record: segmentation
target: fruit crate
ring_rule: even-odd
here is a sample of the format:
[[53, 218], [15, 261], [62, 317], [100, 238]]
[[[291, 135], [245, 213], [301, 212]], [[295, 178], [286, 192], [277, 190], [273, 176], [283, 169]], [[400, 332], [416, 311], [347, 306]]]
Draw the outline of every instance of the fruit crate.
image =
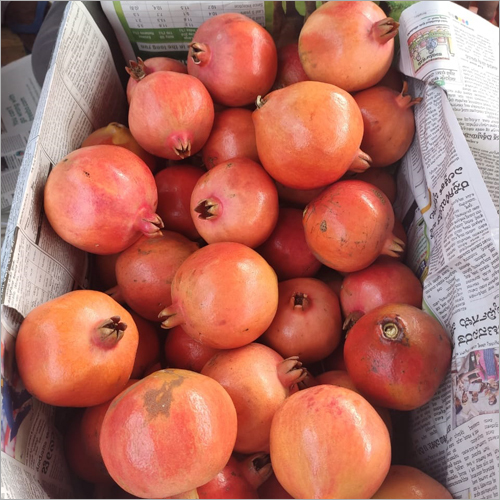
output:
[[[498, 106], [498, 47], [491, 49], [491, 30], [469, 12], [446, 1], [444, 10], [438, 12], [432, 2], [379, 2], [396, 20], [415, 3], [423, 4], [429, 12], [408, 15], [396, 42], [395, 69], [401, 57], [405, 59], [411, 93], [425, 98], [416, 114], [418, 138], [397, 167], [398, 195], [394, 208], [408, 236], [407, 262], [424, 285], [424, 310], [439, 319], [452, 338], [454, 352], [450, 372], [432, 402], [413, 412], [393, 412], [393, 463], [414, 465], [446, 485], [456, 498], [478, 497], [495, 498], [498, 494], [498, 404], [471, 412], [469, 419], [464, 419], [463, 406], [452, 404], [459, 391], [459, 375], [468, 372], [473, 354], [493, 348], [498, 363], [497, 323], [498, 313], [498, 186], [498, 146], [481, 147], [486, 143], [498, 141], [498, 115], [471, 98], [470, 106], [482, 106], [482, 114], [468, 115], [463, 96], [453, 84], [457, 78], [466, 84], [488, 87], [484, 92]], [[190, 25], [179, 29], [166, 52], [161, 52], [167, 44], [158, 31], [132, 22], [125, 9], [138, 13], [140, 2], [68, 2], [23, 162], [2, 253], [2, 498], [84, 498], [107, 493], [93, 490], [70, 472], [64, 457], [62, 437], [75, 411], [48, 406], [28, 395], [15, 370], [15, 339], [22, 319], [39, 304], [72, 290], [92, 287], [93, 262], [89, 255], [61, 240], [50, 227], [43, 211], [43, 189], [49, 172], [65, 155], [79, 147], [91, 132], [112, 122], [127, 123], [126, 74], [124, 70], [128, 60], [135, 56], [168, 55], [183, 60], [187, 55], [182, 43], [193, 35], [201, 18], [192, 15], [201, 2], [160, 2], [149, 7], [191, 7]], [[305, 19], [323, 2], [295, 2], [296, 10], [277, 2], [243, 2], [241, 12], [257, 15], [258, 21], [272, 33], [278, 46], [296, 38]], [[455, 68], [453, 63], [468, 33], [482, 33], [485, 56]], [[434, 61], [447, 60], [443, 68], [427, 72]], [[237, 2], [213, 2], [214, 11]], [[471, 69], [484, 68], [480, 82]], [[433, 32], [426, 25], [438, 26]]]

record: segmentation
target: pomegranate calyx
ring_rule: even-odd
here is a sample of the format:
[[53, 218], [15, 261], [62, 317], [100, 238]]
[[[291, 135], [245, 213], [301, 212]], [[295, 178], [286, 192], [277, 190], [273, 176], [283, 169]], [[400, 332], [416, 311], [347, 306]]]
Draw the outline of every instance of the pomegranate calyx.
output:
[[380, 322], [380, 325], [382, 334], [382, 338], [388, 341], [400, 343], [406, 346], [409, 346], [409, 340], [405, 333], [405, 328], [404, 324], [400, 320], [400, 319], [397, 315], [393, 318], [386, 318]]
[[109, 289], [104, 292], [112, 298], [117, 302], [121, 304], [125, 304], [125, 299], [124, 299], [121, 287], [119, 285], [115, 285], [115, 286]]
[[162, 220], [158, 214], [155, 213], [148, 216], [142, 217], [140, 221], [140, 229], [145, 235], [149, 236], [153, 236], [161, 234], [161, 229], [164, 228], [164, 224]]
[[303, 380], [302, 380], [297, 384], [299, 390], [302, 390], [319, 385], [319, 384], [313, 375], [306, 369], [306, 375]]
[[307, 294], [301, 292], [297, 292], [293, 294], [292, 294], [290, 303], [291, 303], [293, 309], [300, 309], [304, 311], [309, 307], [310, 301]]
[[280, 363], [277, 367], [277, 371], [278, 377], [283, 386], [287, 388], [292, 389], [294, 385], [302, 381], [307, 375], [307, 369], [303, 368], [298, 356], [293, 356], [286, 359]]
[[193, 42], [189, 44], [189, 51], [188, 55], [192, 60], [194, 64], [199, 65], [208, 62], [209, 56], [209, 46], [203, 43]]
[[367, 170], [371, 166], [372, 162], [372, 158], [366, 153], [359, 149], [353, 161], [349, 167], [347, 172], [361, 173]]
[[158, 314], [158, 318], [162, 321], [161, 324], [161, 328], [168, 329], [172, 328], [181, 324], [184, 322], [182, 315], [178, 312], [177, 307], [172, 304], [168, 307], [164, 309]]
[[252, 459], [252, 463], [253, 467], [256, 471], [260, 471], [262, 468], [271, 463], [270, 456], [269, 454], [260, 454], [258, 455]]
[[256, 108], [259, 109], [267, 102], [267, 99], [261, 97], [263, 96], [259, 95], [258, 95], [256, 99], [255, 104]]
[[216, 218], [219, 214], [219, 203], [212, 199], [206, 199], [199, 202], [195, 208], [194, 211], [199, 214], [197, 218], [205, 220]]
[[397, 98], [398, 104], [403, 108], [408, 108], [417, 104], [421, 102], [423, 99], [422, 97], [414, 98], [408, 93], [408, 84], [405, 79], [403, 82], [403, 87], [401, 92]]
[[404, 251], [405, 247], [405, 243], [399, 238], [391, 234], [385, 243], [381, 254], [386, 255], [393, 257], [399, 257]]
[[399, 27], [399, 23], [390, 17], [388, 17], [373, 24], [372, 29], [372, 33], [376, 41], [382, 44], [386, 43], [391, 40], [397, 35]]
[[346, 316], [345, 320], [342, 326], [343, 330], [350, 330], [354, 325], [361, 317], [364, 313], [360, 311], [354, 311], [352, 312]]
[[147, 74], [145, 65], [143, 60], [139, 56], [136, 62], [132, 60], [129, 61], [129, 66], [125, 68], [127, 72], [134, 80], [139, 81], [144, 78]]
[[253, 489], [257, 489], [270, 477], [273, 471], [270, 458], [270, 454], [261, 452], [250, 456], [242, 462], [240, 464], [240, 470], [243, 476]]
[[179, 141], [178, 145], [173, 147], [173, 150], [176, 155], [180, 157], [180, 159], [184, 159], [190, 156], [191, 156], [191, 143], [192, 142], [188, 141], [185, 143], [183, 143]]
[[97, 327], [98, 335], [98, 340], [100, 344], [106, 347], [112, 347], [116, 345], [122, 338], [127, 327], [126, 323], [122, 322], [120, 316], [113, 316], [103, 322]]
[[384, 337], [388, 339], [392, 340], [396, 339], [399, 333], [399, 330], [396, 324], [392, 323], [385, 323], [382, 329]]

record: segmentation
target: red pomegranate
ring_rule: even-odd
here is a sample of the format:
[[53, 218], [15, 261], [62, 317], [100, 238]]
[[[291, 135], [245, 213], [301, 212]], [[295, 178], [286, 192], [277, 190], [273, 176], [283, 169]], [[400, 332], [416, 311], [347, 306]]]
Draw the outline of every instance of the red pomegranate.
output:
[[388, 172], [387, 169], [381, 168], [370, 168], [364, 172], [356, 174], [350, 178], [352, 179], [364, 181], [374, 185], [387, 196], [387, 197], [392, 205], [396, 201], [397, 189], [396, 181], [393, 175]]
[[209, 243], [222, 242], [237, 242], [255, 248], [264, 242], [271, 234], [277, 224], [279, 207], [277, 191], [273, 181], [262, 167], [254, 161], [244, 158], [235, 158], [217, 165], [199, 179], [193, 190], [191, 198], [191, 215], [196, 228], [203, 239]]
[[165, 358], [168, 366], [172, 368], [179, 368], [194, 371], [200, 373], [204, 366], [219, 350], [208, 346], [197, 341], [187, 334], [180, 325], [173, 328], [169, 331], [164, 344]]
[[290, 188], [276, 181], [275, 180], [280, 202], [285, 206], [289, 206], [302, 209], [313, 200], [324, 190], [326, 186], [306, 190]]
[[383, 78], [392, 63], [394, 52], [394, 38], [398, 32], [399, 24], [392, 19], [387, 17], [381, 8], [373, 2], [363, 2], [359, 1], [339, 2], [326, 2], [310, 15], [304, 24], [299, 37], [299, 56], [306, 74], [313, 80], [333, 84], [349, 92], [362, 90], [373, 86]]
[[139, 341], [133, 369], [131, 376], [134, 379], [138, 379], [142, 378], [146, 369], [160, 360], [160, 342], [156, 327], [152, 322], [146, 320], [134, 311], [129, 311], [137, 327], [139, 334]]
[[402, 87], [405, 80], [405, 76], [393, 66], [391, 65], [388, 70], [384, 76], [376, 85], [379, 86], [383, 86], [391, 88], [399, 93]]
[[403, 262], [405, 261], [408, 245], [407, 247], [408, 238], [404, 227], [401, 221], [396, 218], [395, 217], [393, 232], [394, 235], [401, 240], [404, 244], [404, 249], [402, 253], [400, 253], [397, 259]]
[[369, 167], [369, 157], [359, 149], [363, 134], [363, 126], [361, 114], [355, 101], [347, 92], [333, 85], [312, 81], [305, 81], [272, 92], [263, 98], [257, 100], [257, 109], [253, 114], [258, 154], [263, 166], [275, 180], [289, 187], [297, 189], [312, 189], [328, 185], [341, 178], [348, 170], [362, 171]]
[[104, 293], [91, 290], [76, 290], [48, 301], [34, 308], [25, 318], [20, 327], [16, 342], [16, 359], [20, 376], [27, 390], [40, 401], [56, 406], [85, 407], [100, 404], [109, 400], [121, 392], [131, 375], [138, 344], [138, 331], [130, 314], [119, 304]]
[[270, 326], [262, 336], [260, 340], [284, 357], [297, 356], [306, 364], [321, 360], [333, 352], [340, 342], [342, 333], [342, 320], [338, 296], [322, 281], [311, 278], [297, 278], [279, 282], [279, 300], [277, 312]]
[[400, 160], [411, 146], [415, 132], [415, 124], [413, 106], [421, 102], [422, 98], [413, 98], [407, 94], [408, 84], [404, 81], [403, 90], [399, 93], [387, 87], [377, 86], [357, 93], [354, 97], [363, 115], [364, 131], [363, 140], [361, 146], [366, 153], [370, 155], [373, 167], [386, 167]]
[[162, 219], [165, 229], [183, 234], [186, 237], [194, 241], [201, 238], [193, 222], [190, 211], [190, 203], [192, 192], [198, 180], [206, 172], [202, 168], [188, 164], [169, 166], [155, 175], [155, 180], [158, 192], [158, 202], [157, 213]]
[[44, 190], [44, 210], [50, 224], [56, 233], [65, 241], [82, 250], [98, 254], [111, 254], [121, 252], [140, 238], [142, 234], [150, 235], [157, 233], [163, 224], [160, 218], [155, 212], [157, 204], [157, 191], [153, 176], [147, 165], [136, 155], [122, 147], [107, 145], [96, 145], [75, 150], [54, 166], [47, 179]]
[[451, 344], [447, 333], [438, 321], [429, 314], [413, 306], [405, 304], [387, 304], [376, 308], [362, 316], [349, 331], [344, 347], [344, 357], [348, 373], [356, 386], [363, 395], [375, 404], [388, 408], [404, 411], [412, 410], [425, 404], [432, 398], [450, 368], [451, 356]]
[[344, 278], [343, 275], [333, 269], [323, 265], [321, 267], [314, 277], [324, 282], [340, 297], [340, 292], [342, 284]]
[[274, 473], [281, 484], [294, 498], [370, 498], [379, 488], [388, 472], [391, 460], [391, 446], [387, 427], [372, 406], [360, 395], [346, 388], [330, 385], [318, 385], [298, 392], [289, 397], [276, 412], [271, 426], [270, 451]]
[[283, 487], [279, 482], [273, 473], [270, 478], [261, 485], [258, 489], [259, 498], [266, 499], [291, 499], [293, 498]]
[[408, 266], [391, 257], [384, 256], [379, 258], [372, 264], [366, 268], [356, 272], [350, 273], [344, 278], [340, 293], [340, 302], [345, 320], [343, 329], [349, 329], [362, 315], [379, 306], [389, 303], [400, 303], [409, 304], [419, 308], [422, 307], [423, 288], [419, 280]]
[[202, 150], [202, 155], [203, 161], [207, 169], [210, 169], [233, 158], [244, 157], [254, 161], [259, 162], [255, 138], [255, 130], [252, 118], [252, 110], [241, 108], [229, 108], [215, 114], [214, 124], [210, 135]]
[[122, 489], [136, 496], [144, 498], [164, 498], [192, 490], [212, 479], [228, 462], [235, 442], [237, 421], [234, 406], [227, 392], [214, 380], [191, 371], [172, 369], [158, 371], [141, 380], [114, 399], [105, 415], [101, 430], [100, 447], [103, 459], [109, 473]]
[[126, 126], [116, 122], [112, 122], [105, 127], [100, 128], [96, 130], [85, 139], [81, 146], [81, 147], [85, 147], [104, 144], [118, 146], [127, 149], [141, 158], [148, 166], [153, 174], [157, 168], [156, 158], [141, 147], [132, 135], [130, 131]]
[[374, 499], [398, 499], [402, 498], [411, 499], [427, 499], [431, 498], [448, 499], [454, 498], [447, 489], [437, 481], [425, 473], [414, 467], [403, 465], [392, 465], [386, 478], [377, 492], [371, 497]]
[[136, 61], [129, 61], [129, 67], [125, 68], [130, 77], [127, 86], [126, 91], [128, 103], [130, 103], [132, 95], [139, 81], [146, 76], [158, 71], [170, 71], [187, 74], [187, 67], [185, 64], [178, 60], [166, 57], [155, 57], [149, 58], [143, 61], [139, 56]]
[[257, 252], [242, 244], [225, 242], [211, 244], [202, 248], [186, 259], [176, 272], [172, 285], [172, 305], [161, 312], [162, 327], [169, 328], [179, 325], [192, 337], [211, 347], [219, 349], [231, 349], [243, 346], [257, 339], [269, 326], [276, 312], [278, 303], [278, 284], [276, 275], [270, 266]]
[[292, 43], [279, 48], [278, 49], [278, 69], [276, 79], [273, 86], [273, 90], [285, 87], [301, 81], [306, 81], [310, 80], [303, 68], [299, 57], [298, 44], [296, 43]]
[[248, 17], [237, 13], [225, 13], [210, 18], [203, 22], [196, 32], [190, 44], [187, 63], [188, 73], [200, 79], [216, 102], [231, 107], [240, 107], [253, 103], [258, 96], [267, 93], [271, 88], [275, 79], [277, 70], [277, 51], [272, 37], [264, 28]]
[[295, 385], [305, 377], [306, 373], [301, 364], [296, 357], [284, 360], [275, 350], [260, 344], [252, 343], [243, 347], [219, 352], [207, 362], [201, 373], [212, 378], [220, 383], [226, 390], [230, 396], [236, 409], [238, 421], [238, 431], [234, 451], [246, 454], [269, 451], [269, 435], [272, 419], [277, 409], [290, 394], [290, 387]]
[[274, 269], [280, 281], [302, 277], [313, 277], [322, 265], [313, 255], [306, 243], [302, 223], [302, 214], [301, 210], [294, 208], [287, 208], [281, 207], [279, 211], [277, 224], [268, 239], [260, 246], [256, 249]]
[[303, 219], [306, 241], [315, 256], [324, 264], [340, 272], [354, 272], [369, 266], [381, 254], [396, 256], [403, 250], [403, 242], [392, 234], [394, 223], [394, 212], [388, 198], [374, 186], [363, 181], [353, 180], [345, 180], [334, 183], [305, 208]]
[[200, 151], [208, 138], [213, 124], [214, 116], [214, 109], [212, 100], [205, 86], [196, 78], [190, 75], [168, 71], [160, 71], [147, 76], [138, 83], [131, 99], [128, 118], [130, 130], [137, 141], [144, 149], [154, 155], [171, 160], [178, 160], [186, 158]]
[[257, 489], [263, 482], [267, 480], [272, 473], [269, 454], [259, 453], [248, 457], [240, 462], [232, 456], [222, 471], [217, 474], [213, 479], [204, 485], [197, 488], [197, 492], [200, 499], [252, 499], [259, 498]]
[[124, 301], [129, 307], [149, 321], [160, 321], [158, 315], [164, 308], [171, 305], [171, 286], [172, 280], [177, 270], [187, 257], [194, 253], [199, 247], [197, 243], [192, 242], [180, 234], [169, 231], [162, 231], [155, 237], [143, 237], [120, 254], [116, 263], [116, 270], [117, 286], [106, 292], [118, 301]]

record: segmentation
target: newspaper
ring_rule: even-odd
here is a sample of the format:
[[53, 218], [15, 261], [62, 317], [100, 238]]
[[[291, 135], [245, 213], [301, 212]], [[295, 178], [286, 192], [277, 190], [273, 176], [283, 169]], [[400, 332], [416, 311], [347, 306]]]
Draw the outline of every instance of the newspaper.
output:
[[[414, 464], [446, 485], [456, 498], [498, 498], [499, 439], [498, 424], [498, 319], [499, 315], [498, 242], [498, 114], [498, 30], [480, 18], [450, 2], [420, 2], [403, 11], [400, 20], [401, 70], [409, 76], [411, 94], [425, 98], [415, 109], [416, 137], [399, 170], [397, 212], [408, 232], [408, 262], [424, 284], [424, 308], [440, 320], [451, 335], [454, 347], [451, 372], [430, 403], [412, 413], [412, 446], [407, 459], [414, 457]], [[81, 2], [68, 2], [52, 63], [43, 87], [21, 169], [2, 250], [2, 498], [71, 498], [77, 495], [63, 459], [61, 434], [53, 408], [36, 401], [27, 394], [15, 370], [14, 341], [22, 318], [37, 305], [73, 289], [88, 286], [87, 255], [58, 239], [43, 216], [42, 189], [51, 166], [79, 145], [91, 131], [112, 121], [125, 121], [126, 100], [105, 39]], [[484, 56], [472, 56], [470, 39], [480, 39]], [[103, 2], [103, 9], [116, 8], [128, 2]], [[184, 2], [183, 6], [199, 5], [203, 2]], [[137, 7], [154, 4], [136, 1]]]
[[20, 168], [40, 95], [40, 88], [34, 77], [31, 64], [31, 55], [29, 55], [2, 67], [1, 109], [1, 201], [2, 227], [2, 240], [4, 234]]
[[450, 2], [419, 2], [403, 12], [400, 19], [400, 70], [409, 77], [411, 95], [425, 98], [415, 109], [416, 136], [399, 169], [397, 213], [408, 229], [409, 263], [424, 284], [424, 308], [440, 320], [452, 337], [453, 353], [451, 372], [431, 402], [411, 414], [412, 455], [414, 464], [446, 485], [455, 498], [499, 498], [498, 364], [499, 348], [498, 328], [499, 318], [498, 188], [499, 170], [499, 85], [498, 28], [467, 10]]
[[[57, 237], [43, 215], [43, 188], [50, 168], [70, 152], [79, 147], [85, 138], [95, 129], [106, 125], [112, 121], [126, 122], [126, 98], [114, 65], [108, 43], [82, 2], [68, 2], [59, 34], [54, 57], [45, 80], [27, 144], [2, 249], [2, 313], [1, 326], [2, 370], [1, 374], [2, 392], [2, 498], [75, 498], [75, 493], [62, 449], [62, 435], [55, 423], [55, 409], [36, 400], [25, 389], [17, 373], [14, 355], [15, 338], [22, 318], [37, 305], [74, 289], [88, 286], [88, 266], [86, 254], [64, 242]], [[2, 84], [2, 106], [4, 88]], [[4, 181], [2, 170], [2, 190]]]

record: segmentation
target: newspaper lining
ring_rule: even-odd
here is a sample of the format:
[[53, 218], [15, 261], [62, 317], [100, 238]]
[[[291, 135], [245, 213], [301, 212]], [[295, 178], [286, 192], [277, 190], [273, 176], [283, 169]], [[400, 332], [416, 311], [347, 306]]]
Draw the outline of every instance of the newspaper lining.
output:
[[[439, 319], [451, 335], [454, 347], [451, 371], [431, 402], [411, 414], [413, 464], [439, 480], [458, 498], [497, 498], [499, 493], [498, 400], [498, 371], [498, 321], [500, 304], [498, 278], [498, 29], [470, 12], [450, 2], [420, 2], [404, 11], [400, 20], [401, 57], [400, 68], [409, 78], [410, 94], [425, 97], [415, 109], [416, 137], [403, 161], [398, 176], [398, 199], [395, 210], [408, 231], [408, 263], [424, 283], [424, 308]], [[2, 498], [74, 497], [62, 453], [61, 437], [53, 423], [53, 409], [24, 394], [21, 382], [16, 378], [13, 353], [17, 329], [23, 317], [38, 304], [76, 288], [87, 286], [87, 256], [57, 238], [43, 215], [41, 193], [51, 165], [76, 148], [91, 131], [112, 121], [125, 120], [126, 101], [106, 41], [81, 2], [69, 3], [55, 56], [40, 97], [40, 103], [32, 127], [2, 251], [2, 395], [9, 398], [7, 411], [2, 403]], [[84, 63], [91, 56], [93, 67], [100, 67], [101, 80], [96, 82], [93, 71]], [[479, 40], [483, 52], [471, 51], [471, 40]], [[114, 26], [120, 39], [128, 36], [122, 27]]]

